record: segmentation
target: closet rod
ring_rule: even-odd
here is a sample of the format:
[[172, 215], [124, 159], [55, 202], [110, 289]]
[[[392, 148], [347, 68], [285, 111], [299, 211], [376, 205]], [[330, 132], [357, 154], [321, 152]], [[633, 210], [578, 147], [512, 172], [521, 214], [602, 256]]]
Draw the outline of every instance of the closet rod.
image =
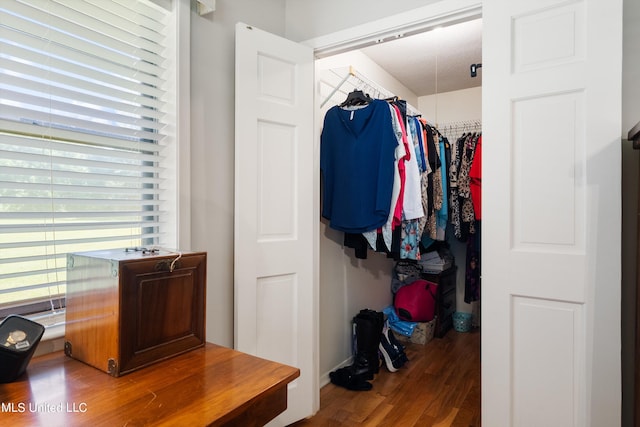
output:
[[482, 127], [482, 121], [477, 119], [475, 120], [459, 121], [440, 124], [436, 127], [438, 131], [444, 134], [448, 137], [454, 135], [450, 135], [450, 134], [469, 131], [476, 132], [481, 131]]
[[465, 127], [474, 128], [481, 127], [482, 123], [480, 119], [475, 119], [473, 120], [467, 120], [461, 121], [447, 122], [439, 124], [439, 127], [445, 127], [454, 128]]
[[[349, 79], [351, 77], [355, 78], [360, 83], [376, 91], [380, 95], [385, 95], [382, 97], [390, 98], [394, 96], [394, 94], [380, 85], [365, 77], [361, 73], [357, 72], [353, 66], [349, 66], [348, 71], [342, 79], [333, 89], [326, 99], [320, 104], [321, 109], [333, 96]], [[407, 103], [407, 112], [411, 115], [420, 115], [417, 109]], [[336, 74], [338, 73], [334, 70], [330, 70]]]

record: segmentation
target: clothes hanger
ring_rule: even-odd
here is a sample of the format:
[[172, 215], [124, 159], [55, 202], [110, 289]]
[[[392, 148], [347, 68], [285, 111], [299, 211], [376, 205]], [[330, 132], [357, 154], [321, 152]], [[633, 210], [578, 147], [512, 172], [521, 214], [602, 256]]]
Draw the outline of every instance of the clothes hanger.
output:
[[374, 100], [367, 94], [366, 94], [361, 90], [356, 89], [348, 94], [346, 100], [339, 106], [341, 107], [361, 105], [367, 105]]

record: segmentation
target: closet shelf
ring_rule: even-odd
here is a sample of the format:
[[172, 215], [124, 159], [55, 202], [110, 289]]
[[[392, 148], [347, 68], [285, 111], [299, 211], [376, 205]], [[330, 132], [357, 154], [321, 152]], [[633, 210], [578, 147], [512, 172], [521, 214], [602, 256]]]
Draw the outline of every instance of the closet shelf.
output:
[[628, 133], [628, 140], [633, 142], [633, 148], [636, 149], [640, 149], [640, 122], [638, 122]]

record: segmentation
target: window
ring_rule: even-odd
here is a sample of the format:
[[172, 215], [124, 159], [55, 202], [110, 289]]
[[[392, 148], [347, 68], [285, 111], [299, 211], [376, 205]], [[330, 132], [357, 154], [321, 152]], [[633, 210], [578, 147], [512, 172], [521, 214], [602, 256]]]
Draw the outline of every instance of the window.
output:
[[159, 245], [174, 247], [175, 223], [175, 169], [172, 158], [177, 140], [167, 124], [175, 101], [175, 69], [171, 12], [149, 1], [99, 0], [5, 0], [0, 3], [0, 317], [10, 313], [25, 313], [64, 306], [67, 252]]

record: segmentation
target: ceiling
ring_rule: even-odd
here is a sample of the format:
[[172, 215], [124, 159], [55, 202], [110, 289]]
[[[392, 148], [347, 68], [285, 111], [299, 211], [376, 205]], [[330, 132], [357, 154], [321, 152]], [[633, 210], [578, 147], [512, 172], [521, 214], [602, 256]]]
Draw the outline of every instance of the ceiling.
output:
[[478, 68], [476, 77], [471, 77], [470, 65], [482, 63], [481, 41], [482, 19], [477, 19], [409, 36], [362, 48], [361, 51], [407, 87], [417, 96], [423, 96], [480, 86], [482, 82], [482, 69]]

